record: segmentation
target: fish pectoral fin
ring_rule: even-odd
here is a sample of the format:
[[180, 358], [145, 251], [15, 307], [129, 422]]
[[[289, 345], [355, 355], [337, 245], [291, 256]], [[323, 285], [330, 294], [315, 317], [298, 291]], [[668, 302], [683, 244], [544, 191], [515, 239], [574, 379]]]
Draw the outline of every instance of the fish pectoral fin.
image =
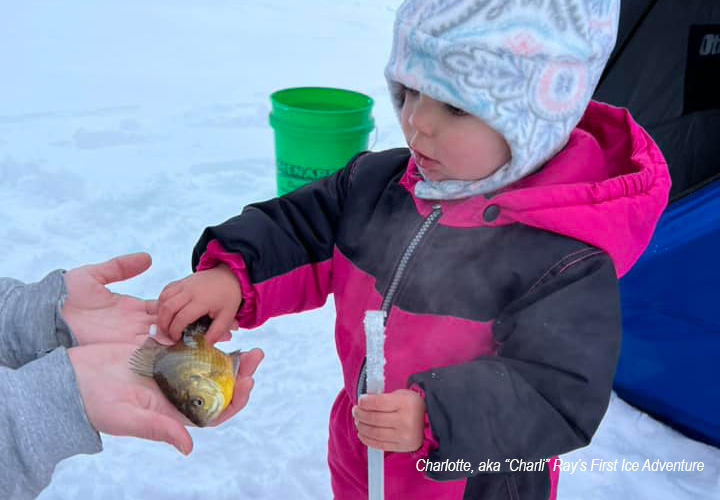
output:
[[240, 358], [243, 351], [239, 350], [235, 350], [237, 351], [230, 352], [228, 355], [232, 358], [233, 368], [233, 378], [236, 378], [239, 368], [240, 362]]
[[134, 351], [130, 357], [129, 362], [130, 369], [135, 373], [142, 376], [153, 377], [153, 369], [157, 351], [162, 348], [163, 345], [151, 338], [147, 338], [141, 347]]

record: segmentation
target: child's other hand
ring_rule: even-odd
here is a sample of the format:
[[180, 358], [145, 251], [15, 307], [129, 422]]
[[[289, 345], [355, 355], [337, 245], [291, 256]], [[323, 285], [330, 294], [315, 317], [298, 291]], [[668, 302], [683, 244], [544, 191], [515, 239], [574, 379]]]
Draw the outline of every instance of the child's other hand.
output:
[[216, 267], [198, 272], [167, 285], [160, 294], [157, 306], [158, 328], [173, 340], [179, 340], [184, 327], [207, 313], [213, 320], [205, 338], [211, 345], [225, 336], [233, 325], [235, 317], [242, 301], [241, 289], [238, 279], [227, 265], [221, 264]]
[[400, 389], [391, 393], [361, 396], [358, 405], [354, 406], [352, 410], [359, 438], [362, 443], [368, 446], [386, 451], [397, 452], [413, 452], [421, 447], [424, 437], [424, 425], [425, 403], [422, 397], [414, 391], [407, 389]]

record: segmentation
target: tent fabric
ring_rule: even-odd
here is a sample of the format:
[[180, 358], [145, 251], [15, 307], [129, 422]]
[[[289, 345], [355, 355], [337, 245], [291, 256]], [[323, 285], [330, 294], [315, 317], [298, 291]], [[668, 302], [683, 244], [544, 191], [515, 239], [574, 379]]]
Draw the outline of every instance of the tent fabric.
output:
[[720, 253], [720, 182], [716, 182], [671, 205], [662, 216], [649, 247], [633, 268], [620, 282], [621, 299], [623, 314], [623, 340], [620, 359], [614, 385], [619, 396], [665, 421], [692, 437], [720, 447], [720, 323], [720, 267], [716, 258]]
[[[692, 27], [707, 27], [707, 36], [720, 35], [720, 2], [713, 0], [624, 0], [621, 5], [618, 42], [594, 96], [596, 100], [628, 108], [637, 122], [643, 126], [657, 142], [666, 157], [673, 181], [670, 199], [675, 200], [702, 185], [708, 179], [720, 174], [720, 143], [717, 139], [720, 126], [720, 52], [699, 56], [705, 36], [689, 44]], [[690, 113], [685, 112], [686, 94], [695, 95], [698, 90], [706, 96], [707, 107]], [[702, 85], [696, 89], [691, 84], [699, 81]], [[707, 60], [706, 66], [697, 66]]]
[[720, 253], [720, 72], [720, 3], [716, 0], [624, 0], [621, 5], [618, 41], [594, 96], [598, 100], [627, 108], [659, 145], [668, 163], [673, 184], [670, 194], [670, 204], [661, 218], [651, 243], [634, 267], [620, 282], [623, 317], [623, 344], [615, 382], [616, 392], [630, 403], [675, 427], [689, 436], [720, 447], [720, 311], [720, 265], [712, 258]]

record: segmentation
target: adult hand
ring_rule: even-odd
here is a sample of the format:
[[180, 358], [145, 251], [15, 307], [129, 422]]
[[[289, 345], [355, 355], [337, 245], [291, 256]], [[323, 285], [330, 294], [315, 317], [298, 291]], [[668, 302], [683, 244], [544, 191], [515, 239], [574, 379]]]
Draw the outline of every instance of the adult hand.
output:
[[[184, 426], [194, 425], [166, 399], [153, 379], [132, 373], [129, 368], [129, 358], [138, 347], [136, 343], [106, 343], [86, 345], [68, 349], [68, 354], [74, 369], [88, 419], [97, 431], [113, 435], [128, 436], [167, 442], [186, 455], [191, 452], [193, 445], [192, 438]], [[261, 349], [254, 349], [242, 355], [233, 398], [229, 406], [212, 425], [216, 425], [230, 418], [246, 405], [253, 385], [252, 376], [263, 357]]]
[[417, 392], [407, 389], [401, 389], [390, 393], [361, 396], [357, 405], [352, 408], [352, 412], [360, 441], [365, 445], [386, 451], [399, 452], [414, 452], [422, 445], [424, 437], [424, 424], [425, 404], [424, 400]]
[[149, 268], [152, 261], [150, 255], [142, 252], [119, 256], [99, 264], [87, 265], [65, 272], [65, 280], [68, 293], [61, 314], [74, 333], [80, 345], [98, 342], [136, 342], [136, 336], [147, 334], [150, 325], [156, 321], [156, 301], [143, 299], [111, 292], [104, 286], [109, 283], [126, 280], [140, 274]]

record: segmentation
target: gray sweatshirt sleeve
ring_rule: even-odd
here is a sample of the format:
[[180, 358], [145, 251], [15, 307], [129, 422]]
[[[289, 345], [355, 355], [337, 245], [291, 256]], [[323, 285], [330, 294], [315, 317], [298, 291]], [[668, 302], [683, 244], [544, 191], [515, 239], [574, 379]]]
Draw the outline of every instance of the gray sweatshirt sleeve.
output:
[[71, 347], [78, 343], [60, 314], [67, 292], [62, 270], [56, 270], [37, 283], [26, 284], [10, 278], [0, 278], [0, 365], [12, 368], [17, 368], [47, 353], [60, 346]]
[[15, 370], [0, 367], [0, 393], [4, 395], [0, 408], [0, 498], [10, 500], [33, 499], [49, 483], [56, 464], [66, 458], [79, 453], [96, 453], [102, 450], [100, 436], [88, 421], [73, 369], [65, 349], [61, 347], [46, 355]]

